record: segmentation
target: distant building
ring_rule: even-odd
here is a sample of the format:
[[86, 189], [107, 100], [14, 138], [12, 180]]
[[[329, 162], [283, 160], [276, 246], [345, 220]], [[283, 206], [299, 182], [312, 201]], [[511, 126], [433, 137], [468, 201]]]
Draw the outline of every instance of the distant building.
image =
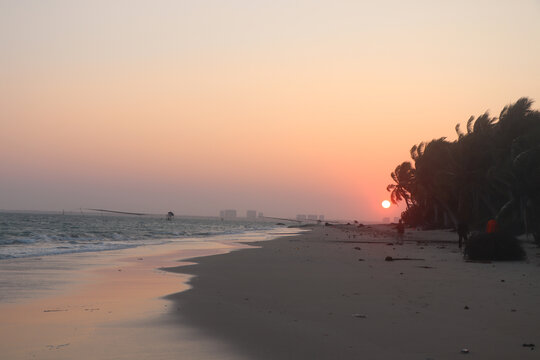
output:
[[255, 210], [247, 210], [246, 214], [246, 218], [249, 219], [256, 219], [257, 215], [257, 211]]
[[398, 217], [394, 217], [394, 223], [398, 223], [400, 218]]
[[227, 219], [236, 218], [237, 216], [236, 210], [232, 209], [228, 209], [224, 210], [221, 210], [220, 213], [220, 217], [223, 219]]
[[258, 215], [259, 218], [263, 218], [264, 216], [263, 212], [259, 212]]
[[316, 221], [318, 220], [318, 215], [315, 215], [311, 214], [307, 216], [308, 221], [309, 220]]
[[390, 218], [388, 217], [383, 217], [382, 222], [386, 224], [386, 223], [390, 223]]
[[320, 221], [324, 221], [325, 220], [325, 216], [324, 215], [320, 215], [319, 218]]
[[296, 220], [301, 221], [305, 221], [306, 219], [306, 215], [302, 214], [298, 214], [296, 217]]

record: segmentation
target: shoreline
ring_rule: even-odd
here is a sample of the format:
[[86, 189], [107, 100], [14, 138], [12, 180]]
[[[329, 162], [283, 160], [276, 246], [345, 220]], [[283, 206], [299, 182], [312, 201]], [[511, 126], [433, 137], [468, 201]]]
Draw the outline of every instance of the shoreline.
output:
[[[310, 232], [260, 243], [254, 248], [219, 255], [188, 259], [194, 264], [166, 270], [193, 276], [188, 280], [191, 289], [166, 297], [173, 301], [178, 310], [170, 314], [178, 325], [194, 328], [202, 335], [230, 344], [240, 357], [248, 359], [350, 359], [355, 358], [384, 359], [457, 359], [463, 356], [462, 349], [467, 349], [471, 357], [485, 359], [536, 358], [538, 351], [521, 345], [534, 343], [540, 346], [540, 309], [536, 301], [540, 298], [540, 259], [536, 256], [537, 248], [527, 242], [524, 246], [529, 256], [527, 262], [496, 262], [488, 264], [466, 263], [457, 247], [457, 234], [446, 231], [407, 231], [404, 245], [394, 245], [394, 231], [389, 225], [358, 227], [350, 226], [313, 227]], [[412, 261], [383, 261], [386, 257], [419, 259]]]
[[[445, 230], [423, 231], [406, 230], [405, 245], [394, 245], [395, 230], [389, 225], [355, 226], [310, 226], [298, 234], [286, 228], [264, 232], [270, 237], [285, 235], [265, 241], [234, 238], [218, 247], [202, 242], [199, 249], [183, 250], [167, 244], [88, 254], [75, 254], [46, 257], [51, 266], [42, 275], [47, 276], [59, 271], [71, 275], [61, 287], [12, 303], [0, 303], [3, 325], [0, 329], [0, 351], [11, 359], [39, 358], [44, 359], [172, 359], [181, 356], [190, 360], [217, 359], [389, 359], [459, 359], [465, 347], [471, 357], [480, 359], [535, 358], [536, 351], [522, 344], [539, 344], [540, 258], [538, 249], [530, 241], [523, 244], [530, 258], [525, 262], [465, 263], [457, 247], [457, 234]], [[384, 261], [386, 256], [417, 259], [409, 261]], [[30, 259], [18, 259], [24, 265]]]
[[184, 354], [193, 359], [211, 358], [212, 354], [232, 354], [228, 345], [199, 335], [195, 332], [171, 322], [169, 314], [174, 305], [165, 296], [188, 288], [187, 281], [189, 275], [175, 274], [159, 269], [186, 263], [186, 259], [196, 256], [208, 256], [236, 250], [247, 246], [236, 242], [243, 238], [258, 242], [289, 229], [274, 229], [266, 231], [213, 237], [211, 241], [200, 241], [171, 243], [92, 253], [54, 255], [38, 258], [7, 259], [0, 264], [2, 275], [0, 282], [5, 290], [0, 303], [0, 316], [2, 323], [0, 330], [0, 353], [7, 358], [14, 359], [38, 358], [43, 359], [173, 359], [178, 354]]

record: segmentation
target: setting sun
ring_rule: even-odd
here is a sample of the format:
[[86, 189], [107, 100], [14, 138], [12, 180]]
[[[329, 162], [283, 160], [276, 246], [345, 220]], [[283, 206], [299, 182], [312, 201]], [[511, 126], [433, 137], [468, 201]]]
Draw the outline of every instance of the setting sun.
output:
[[[540, 83], [540, 0], [495, 1], [243, 0], [116, 0], [0, 0], [0, 360], [53, 359], [252, 359], [419, 358], [539, 359], [540, 305]], [[387, 341], [388, 333], [400, 334]]]

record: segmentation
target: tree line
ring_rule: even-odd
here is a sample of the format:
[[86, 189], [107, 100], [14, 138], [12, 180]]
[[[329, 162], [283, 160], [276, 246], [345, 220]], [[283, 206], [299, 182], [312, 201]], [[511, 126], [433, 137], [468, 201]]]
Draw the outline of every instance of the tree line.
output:
[[501, 228], [513, 234], [530, 233], [540, 242], [540, 111], [532, 109], [533, 100], [522, 98], [516, 102], [503, 108], [498, 118], [492, 117], [486, 112], [478, 117], [471, 116], [463, 130], [459, 122], [455, 127], [458, 137], [456, 141], [448, 141], [444, 137], [414, 145], [410, 150], [412, 161], [405, 161], [398, 165], [391, 174], [393, 183], [386, 187], [391, 194], [391, 201], [395, 204], [402, 201], [406, 203], [406, 209], [402, 214], [403, 221], [410, 226], [439, 227], [457, 226], [459, 222], [466, 223], [472, 229], [482, 229], [489, 219], [495, 219]]

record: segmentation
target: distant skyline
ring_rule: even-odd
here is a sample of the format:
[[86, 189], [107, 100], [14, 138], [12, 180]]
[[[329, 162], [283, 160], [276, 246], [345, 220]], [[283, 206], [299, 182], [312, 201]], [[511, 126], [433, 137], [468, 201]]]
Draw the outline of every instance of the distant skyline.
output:
[[193, 1], [0, 1], [0, 209], [65, 211], [83, 208], [107, 208], [125, 211], [218, 216], [221, 209], [256, 209], [268, 216], [294, 217], [298, 214], [325, 214], [326, 218], [373, 220], [398, 217], [403, 207], [381, 208], [381, 201], [390, 197], [386, 189], [395, 166], [408, 158], [411, 145], [441, 137], [455, 140], [454, 126], [487, 110], [496, 117], [504, 106], [524, 96], [538, 101], [532, 107], [540, 109], [540, 1], [340, 1]]

